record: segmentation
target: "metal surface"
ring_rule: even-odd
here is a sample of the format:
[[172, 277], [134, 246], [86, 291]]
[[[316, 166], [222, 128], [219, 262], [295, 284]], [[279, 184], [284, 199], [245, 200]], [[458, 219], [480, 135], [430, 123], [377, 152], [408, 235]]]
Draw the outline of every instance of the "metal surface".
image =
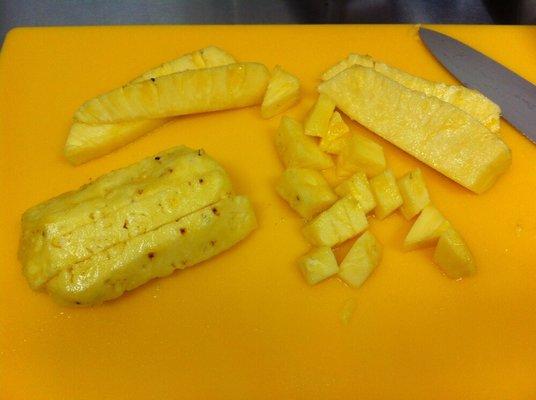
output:
[[502, 115], [506, 119], [533, 142], [536, 143], [536, 86], [510, 70], [474, 49], [448, 36], [432, 30], [421, 28], [418, 33], [426, 46], [444, 67], [466, 86], [478, 90], [498, 104], [502, 110]]

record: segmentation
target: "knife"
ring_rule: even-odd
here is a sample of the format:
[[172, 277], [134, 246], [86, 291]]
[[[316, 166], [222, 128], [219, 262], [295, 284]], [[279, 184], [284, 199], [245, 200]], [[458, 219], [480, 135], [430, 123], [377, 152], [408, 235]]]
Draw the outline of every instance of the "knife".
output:
[[435, 31], [424, 28], [419, 28], [419, 36], [428, 49], [441, 64], [454, 76], [467, 87], [478, 90], [498, 104], [502, 110], [502, 116], [506, 119], [531, 141], [536, 144], [536, 86], [520, 76], [476, 50], [448, 36]]

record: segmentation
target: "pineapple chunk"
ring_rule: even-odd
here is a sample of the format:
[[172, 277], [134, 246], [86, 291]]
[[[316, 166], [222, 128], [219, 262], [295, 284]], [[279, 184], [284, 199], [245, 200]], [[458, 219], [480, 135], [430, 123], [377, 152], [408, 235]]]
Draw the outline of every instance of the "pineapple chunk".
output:
[[376, 202], [372, 193], [369, 182], [364, 172], [358, 171], [351, 177], [338, 185], [335, 189], [336, 194], [342, 197], [349, 195], [352, 195], [360, 204], [363, 210], [366, 214], [373, 210], [376, 206]]
[[302, 125], [297, 121], [285, 115], [281, 120], [276, 136], [276, 147], [279, 155], [283, 163], [286, 167], [298, 167], [316, 169], [326, 169], [333, 166], [333, 162], [330, 156], [321, 151], [312, 138], [304, 135]]
[[307, 116], [304, 123], [304, 129], [306, 135], [321, 137], [325, 136], [328, 130], [330, 120], [336, 104], [327, 96], [321, 94]]
[[476, 273], [476, 266], [472, 255], [467, 245], [459, 233], [451, 227], [440, 235], [434, 254], [434, 261], [444, 272], [449, 278], [458, 279]]
[[430, 203], [430, 197], [422, 173], [419, 168], [409, 172], [397, 180], [400, 193], [403, 199], [403, 204], [400, 209], [405, 218], [409, 220], [422, 211], [422, 209]]
[[365, 281], [379, 264], [382, 256], [382, 247], [375, 237], [369, 231], [365, 231], [355, 242], [345, 257], [340, 266], [339, 277], [349, 285], [355, 288], [359, 288]]
[[376, 201], [375, 215], [380, 219], [383, 219], [397, 209], [404, 203], [401, 195], [394, 175], [391, 170], [386, 170], [370, 180], [370, 187]]
[[507, 169], [511, 162], [511, 152], [507, 145], [496, 135], [491, 132], [476, 119], [453, 105], [405, 87], [370, 68], [355, 66], [345, 70], [319, 86], [319, 91], [330, 96], [342, 111], [379, 135], [460, 184], [475, 192], [480, 193], [491, 187], [501, 174]]
[[325, 135], [321, 138], [319, 146], [320, 146], [320, 149], [328, 153], [335, 154], [339, 154], [341, 151], [345, 143], [345, 141], [348, 137], [349, 128], [343, 120], [339, 112], [335, 111], [332, 115], [329, 122], [328, 129]]
[[322, 80], [328, 80], [332, 78], [339, 73], [354, 65], [360, 65], [366, 67], [373, 67], [374, 63], [373, 58], [367, 55], [350, 54], [347, 58], [341, 61], [322, 74]]
[[363, 136], [352, 133], [348, 139], [344, 141], [344, 145], [337, 158], [337, 173], [341, 176], [349, 176], [357, 171], [361, 171], [365, 172], [367, 176], [374, 176], [382, 172], [386, 167], [386, 161], [383, 149], [379, 144]]
[[87, 259], [62, 270], [46, 283], [46, 289], [58, 302], [70, 305], [78, 304], [91, 305], [119, 297], [126, 291], [131, 290], [154, 278], [167, 276], [177, 269], [182, 269], [208, 259], [226, 250], [247, 236], [256, 226], [255, 214], [247, 197], [236, 196], [226, 198], [184, 217], [137, 236], [100, 252]]
[[145, 118], [159, 118], [235, 108], [244, 107], [261, 103], [264, 94], [268, 85], [269, 73], [264, 65], [256, 63], [237, 63], [217, 67], [189, 70], [131, 84], [104, 94], [86, 102], [75, 112], [75, 120], [91, 124], [110, 123], [121, 122]]
[[324, 211], [301, 229], [304, 236], [312, 245], [332, 247], [345, 241], [357, 235], [368, 227], [368, 222], [366, 216], [357, 200], [350, 195], [339, 200], [328, 209]]
[[319, 171], [308, 169], [290, 168], [284, 171], [276, 186], [276, 191], [282, 198], [288, 202], [290, 206], [304, 218], [310, 218], [329, 207], [337, 200], [337, 196], [333, 192], [323, 175]]
[[298, 264], [305, 279], [309, 285], [314, 285], [336, 274], [339, 270], [335, 256], [330, 247], [322, 246], [313, 249], [299, 259]]
[[261, 114], [263, 118], [270, 118], [288, 109], [298, 101], [300, 93], [300, 82], [298, 78], [284, 70], [280, 66], [276, 66], [270, 79], [261, 107]]
[[450, 227], [450, 223], [445, 218], [434, 206], [430, 204], [423, 209], [421, 213], [412, 226], [404, 241], [404, 247], [406, 250], [410, 250], [421, 247], [432, 246], [443, 233]]

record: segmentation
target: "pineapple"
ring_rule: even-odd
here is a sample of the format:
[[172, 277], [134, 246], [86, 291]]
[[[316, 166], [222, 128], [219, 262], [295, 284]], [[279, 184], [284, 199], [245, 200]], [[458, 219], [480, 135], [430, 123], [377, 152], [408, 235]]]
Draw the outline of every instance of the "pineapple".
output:
[[332, 247], [345, 241], [357, 235], [368, 227], [368, 222], [366, 216], [357, 200], [351, 196], [347, 196], [339, 200], [328, 209], [324, 211], [302, 229], [303, 236], [313, 245]]
[[363, 171], [368, 176], [374, 176], [382, 172], [386, 167], [386, 161], [383, 149], [379, 144], [363, 136], [352, 133], [344, 143], [344, 145], [337, 158], [337, 174], [340, 176], [348, 176], [358, 171]]
[[449, 278], [458, 279], [469, 275], [473, 275], [476, 271], [475, 263], [472, 255], [466, 243], [457, 231], [452, 228], [450, 228], [441, 234], [434, 252], [434, 261], [443, 271]]
[[335, 111], [332, 115], [329, 122], [328, 129], [325, 135], [321, 138], [319, 146], [320, 146], [320, 149], [328, 153], [335, 154], [339, 154], [345, 144], [345, 140], [349, 137], [348, 133], [349, 129], [345, 122], [343, 120], [339, 112]]
[[382, 246], [370, 232], [366, 230], [355, 242], [345, 257], [341, 264], [338, 276], [349, 285], [355, 288], [359, 288], [365, 281], [379, 264], [382, 256]]
[[364, 172], [358, 171], [348, 179], [338, 185], [335, 189], [336, 194], [342, 197], [349, 195], [352, 195], [360, 204], [363, 210], [366, 214], [373, 210], [376, 206], [376, 202], [372, 193], [369, 182]]
[[321, 94], [307, 116], [304, 123], [304, 129], [306, 135], [321, 137], [325, 136], [328, 130], [330, 119], [333, 113], [336, 104], [327, 96]]
[[263, 118], [270, 118], [288, 109], [298, 101], [300, 93], [300, 82], [298, 78], [284, 70], [280, 66], [276, 66], [270, 79], [261, 107], [261, 114]]
[[305, 279], [309, 285], [314, 285], [336, 274], [339, 270], [334, 254], [330, 247], [322, 246], [313, 249], [298, 260], [298, 264]]
[[333, 166], [333, 162], [330, 156], [321, 151], [312, 138], [304, 135], [302, 125], [297, 121], [284, 115], [281, 120], [279, 127], [276, 134], [276, 148], [283, 163], [286, 167], [306, 168], [323, 170]]
[[403, 204], [400, 209], [406, 219], [411, 219], [419, 213], [430, 203], [430, 198], [421, 170], [418, 168], [407, 173], [397, 181], [400, 192], [403, 199]]
[[380, 219], [383, 219], [389, 215], [403, 204], [403, 200], [396, 182], [396, 178], [391, 170], [386, 170], [370, 180], [370, 187], [376, 201], [375, 215]]
[[310, 218], [329, 207], [337, 200], [337, 196], [333, 192], [323, 175], [319, 172], [315, 170], [299, 168], [290, 168], [284, 171], [276, 186], [276, 191], [282, 198], [288, 202], [290, 206], [304, 218]]
[[264, 65], [256, 63], [236, 63], [218, 67], [190, 70], [163, 76], [128, 85], [104, 94], [85, 103], [75, 112], [75, 120], [90, 124], [113, 123], [146, 118], [161, 118], [178, 115], [182, 115], [244, 107], [261, 103], [268, 84], [269, 72]]
[[422, 247], [432, 246], [437, 240], [450, 226], [449, 222], [434, 206], [430, 204], [423, 209], [421, 213], [412, 226], [404, 241], [404, 247], [406, 250], [410, 250]]
[[351, 53], [349, 57], [327, 71], [322, 77], [323, 80], [328, 80], [343, 70], [354, 65], [359, 65], [365, 67], [373, 68], [378, 72], [406, 87], [409, 89], [421, 92], [429, 96], [433, 96], [443, 101], [450, 103], [471, 115], [496, 134], [500, 128], [500, 107], [479, 92], [459, 85], [451, 85], [433, 82], [407, 73], [403, 71], [383, 63], [375, 61], [369, 56], [362, 56]]
[[329, 95], [342, 111], [371, 130], [460, 184], [477, 193], [481, 193], [491, 187], [501, 174], [507, 169], [511, 162], [511, 152], [507, 145], [496, 135], [491, 132], [475, 118], [451, 104], [409, 89], [370, 68], [355, 66], [345, 70], [319, 86], [319, 92]]

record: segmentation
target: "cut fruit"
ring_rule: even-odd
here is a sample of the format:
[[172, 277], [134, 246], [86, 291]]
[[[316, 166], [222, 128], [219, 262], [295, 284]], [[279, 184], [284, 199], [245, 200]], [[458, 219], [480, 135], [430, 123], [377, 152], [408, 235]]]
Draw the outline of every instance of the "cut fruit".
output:
[[328, 129], [325, 135], [321, 138], [319, 146], [320, 146], [320, 149], [328, 153], [335, 154], [339, 154], [341, 151], [345, 143], [345, 141], [348, 137], [349, 128], [343, 120], [339, 112], [335, 111], [332, 115], [329, 122]]
[[449, 278], [458, 279], [469, 275], [473, 275], [476, 271], [476, 266], [472, 255], [467, 245], [459, 233], [451, 227], [443, 233], [440, 237], [434, 252], [434, 261], [443, 271]]
[[319, 171], [308, 169], [290, 168], [284, 171], [276, 186], [276, 190], [279, 195], [288, 202], [290, 206], [304, 218], [310, 218], [329, 207], [337, 200], [337, 196], [333, 192], [323, 175]]
[[300, 94], [300, 82], [298, 78], [284, 70], [280, 66], [276, 66], [269, 81], [268, 87], [261, 106], [261, 114], [263, 118], [270, 118], [288, 109], [298, 101]]
[[329, 123], [335, 107], [335, 103], [327, 96], [321, 94], [307, 116], [304, 123], [304, 130], [306, 135], [321, 137], [325, 136], [328, 130]]
[[391, 170], [386, 170], [370, 180], [370, 186], [376, 202], [375, 214], [377, 218], [382, 219], [389, 215], [397, 209], [404, 203], [398, 187], [395, 176]]
[[127, 85], [90, 100], [81, 106], [74, 115], [77, 121], [91, 124], [114, 123], [147, 118], [159, 118], [244, 107], [261, 103], [268, 84], [269, 72], [264, 65], [256, 63], [237, 63], [217, 67], [189, 70]]
[[355, 288], [359, 288], [365, 281], [379, 264], [382, 256], [382, 247], [375, 237], [369, 231], [365, 231], [355, 242], [345, 257], [340, 266], [339, 277], [349, 285]]
[[403, 204], [400, 209], [405, 218], [409, 220], [422, 211], [422, 209], [430, 203], [430, 198], [421, 170], [417, 168], [398, 179], [398, 186], [403, 200]]
[[321, 246], [313, 249], [308, 253], [299, 259], [298, 264], [303, 275], [308, 284], [313, 285], [318, 283], [336, 274], [339, 270], [336, 259], [330, 247]]
[[341, 61], [322, 74], [322, 80], [328, 80], [332, 78], [341, 72], [352, 66], [356, 65], [360, 65], [366, 67], [373, 67], [374, 63], [373, 58], [367, 55], [351, 54], [347, 58]]
[[412, 226], [404, 241], [404, 247], [406, 250], [410, 250], [421, 247], [425, 247], [434, 245], [442, 234], [450, 227], [450, 223], [445, 218], [433, 205], [428, 205], [423, 210]]
[[286, 167], [309, 168], [323, 170], [333, 166], [333, 162], [330, 156], [320, 150], [313, 138], [304, 135], [302, 125], [297, 121], [284, 115], [281, 120], [279, 127], [277, 131], [275, 140], [278, 153], [283, 163]]
[[353, 133], [344, 141], [344, 145], [337, 158], [337, 173], [341, 176], [348, 176], [358, 171], [363, 171], [368, 176], [374, 176], [382, 172], [386, 167], [386, 161], [383, 149], [379, 144], [363, 136]]
[[319, 91], [330, 96], [341, 110], [353, 119], [440, 172], [476, 193], [480, 193], [491, 187], [501, 174], [507, 169], [511, 162], [511, 152], [506, 144], [477, 120], [457, 107], [433, 97], [408, 89], [370, 68], [355, 66], [345, 70], [319, 86]]
[[376, 202], [372, 193], [369, 182], [364, 172], [358, 171], [351, 177], [337, 186], [334, 191], [341, 197], [349, 195], [353, 196], [360, 204], [363, 210], [366, 214], [373, 210], [376, 205]]
[[328, 209], [324, 211], [302, 229], [303, 236], [313, 245], [332, 247], [345, 241], [357, 235], [368, 227], [368, 221], [358, 201], [350, 195], [339, 200]]

